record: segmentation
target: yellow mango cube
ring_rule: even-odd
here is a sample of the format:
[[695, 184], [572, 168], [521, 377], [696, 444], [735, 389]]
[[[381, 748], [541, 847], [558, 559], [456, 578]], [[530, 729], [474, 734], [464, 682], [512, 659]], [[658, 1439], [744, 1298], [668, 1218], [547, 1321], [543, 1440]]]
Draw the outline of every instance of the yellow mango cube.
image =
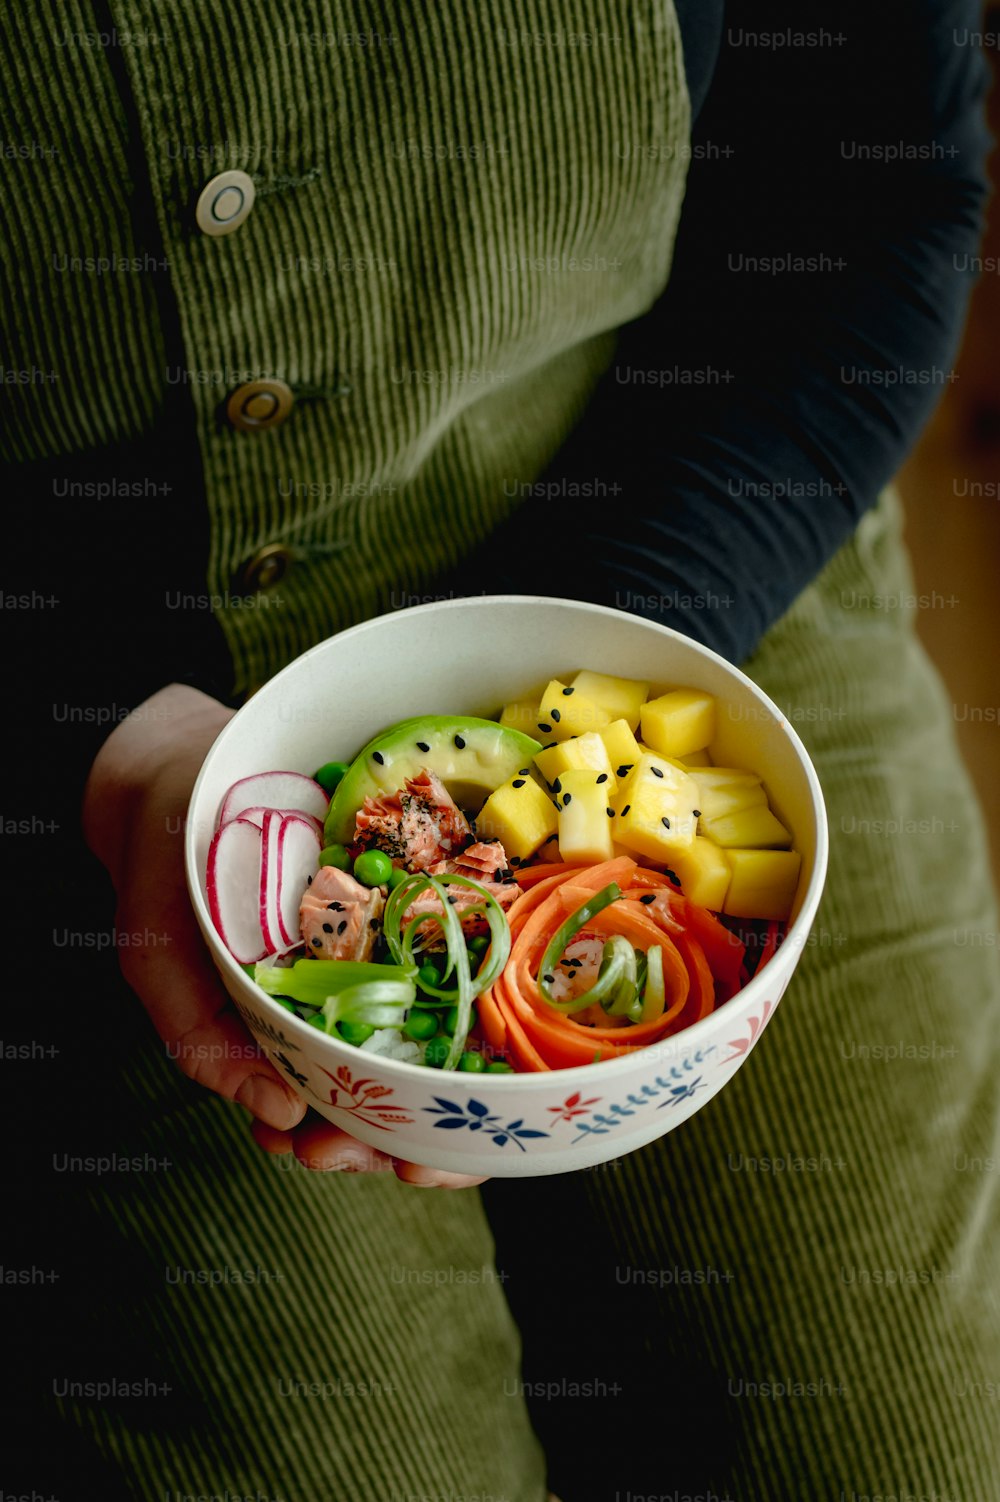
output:
[[623, 718], [633, 733], [638, 727], [641, 707], [648, 697], [650, 684], [646, 682], [583, 670], [571, 678], [571, 685], [584, 694], [606, 711], [611, 719]]
[[766, 849], [791, 846], [791, 834], [763, 802], [732, 813], [710, 818], [702, 817], [699, 823], [699, 832], [711, 839], [719, 846], [725, 847]]
[[647, 703], [641, 709], [641, 738], [654, 750], [666, 756], [677, 757], [686, 756], [707, 746], [713, 737], [715, 729], [715, 702], [712, 696], [701, 691], [679, 688]]
[[538, 712], [538, 704], [533, 701], [517, 701], [504, 706], [499, 721], [501, 726], [519, 731], [532, 737], [537, 738]]
[[553, 785], [570, 769], [590, 769], [599, 774], [603, 773], [608, 783], [607, 792], [616, 791], [617, 783], [603, 738], [594, 731], [546, 748], [534, 757], [535, 766], [549, 785]]
[[591, 732], [599, 731], [610, 723], [611, 715], [583, 693], [578, 693], [575, 687], [566, 685], [554, 678], [547, 686], [541, 698], [535, 736], [541, 735], [547, 741], [562, 741]]
[[799, 881], [801, 861], [798, 852], [735, 849], [725, 851], [730, 870], [730, 882], [722, 910], [725, 914], [735, 917], [783, 921], [789, 917]]
[[710, 819], [735, 813], [743, 809], [767, 804], [766, 793], [757, 775], [751, 772], [726, 768], [697, 768], [690, 768], [690, 773], [697, 786], [700, 800], [698, 806], [703, 819]]
[[499, 838], [508, 856], [523, 861], [532, 855], [558, 830], [558, 815], [554, 803], [533, 778], [519, 775], [504, 783], [490, 795], [476, 819], [477, 832], [481, 838]]
[[703, 749], [694, 752], [680, 759], [686, 766], [694, 768], [703, 767], [709, 767], [712, 765], [710, 756], [707, 750]]
[[612, 804], [616, 814], [613, 840], [631, 851], [668, 864], [678, 849], [689, 848], [695, 837], [697, 788], [690, 776], [666, 759], [645, 752], [619, 787]]
[[610, 763], [617, 777], [624, 778], [639, 759], [641, 753], [639, 745], [626, 718], [617, 718], [598, 733], [606, 748]]
[[722, 911], [730, 881], [730, 869], [726, 854], [712, 840], [697, 834], [690, 847], [676, 851], [672, 858], [672, 870], [681, 883], [682, 892], [691, 902], [715, 912]]
[[608, 800], [608, 781], [601, 781], [605, 774], [586, 769], [569, 769], [561, 778], [558, 819], [558, 841], [563, 862], [594, 864], [611, 859], [614, 853], [613, 828], [615, 822]]

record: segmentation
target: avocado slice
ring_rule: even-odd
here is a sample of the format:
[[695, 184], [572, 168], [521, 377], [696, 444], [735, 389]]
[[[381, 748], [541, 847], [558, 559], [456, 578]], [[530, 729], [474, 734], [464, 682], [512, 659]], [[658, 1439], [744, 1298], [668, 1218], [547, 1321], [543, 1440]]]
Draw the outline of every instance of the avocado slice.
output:
[[324, 827], [324, 844], [349, 843], [354, 835], [356, 815], [366, 797], [392, 794], [423, 769], [435, 772], [460, 808], [473, 815], [479, 811], [489, 794], [523, 768], [528, 768], [542, 745], [526, 734], [485, 719], [456, 716], [426, 716], [403, 720], [376, 736], [362, 749], [339, 784], [331, 800]]

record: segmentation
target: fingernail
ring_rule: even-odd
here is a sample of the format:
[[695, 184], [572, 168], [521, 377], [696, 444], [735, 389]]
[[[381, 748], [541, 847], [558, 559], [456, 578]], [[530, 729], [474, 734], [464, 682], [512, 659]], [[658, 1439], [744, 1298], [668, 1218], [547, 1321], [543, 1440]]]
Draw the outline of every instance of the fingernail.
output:
[[247, 1109], [258, 1119], [279, 1130], [287, 1129], [296, 1124], [300, 1118], [298, 1106], [277, 1083], [261, 1075], [250, 1075], [243, 1083], [234, 1098], [236, 1102]]

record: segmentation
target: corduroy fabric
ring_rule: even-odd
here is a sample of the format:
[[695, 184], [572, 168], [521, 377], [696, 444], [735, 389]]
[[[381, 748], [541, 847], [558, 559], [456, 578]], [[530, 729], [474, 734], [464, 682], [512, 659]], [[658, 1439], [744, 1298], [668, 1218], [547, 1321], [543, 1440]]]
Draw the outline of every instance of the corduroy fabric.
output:
[[[900, 540], [901, 512], [891, 491], [745, 666], [803, 735], [823, 784], [831, 828], [830, 875], [815, 927], [787, 992], [752, 1056], [730, 1084], [690, 1121], [658, 1142], [592, 1172], [545, 1181], [497, 1182], [484, 1191], [511, 1304], [523, 1332], [528, 1389], [571, 1372], [599, 1380], [617, 1395], [588, 1403], [529, 1402], [536, 1428], [553, 1461], [552, 1486], [565, 1498], [615, 1502], [623, 1497], [686, 1494], [750, 1502], [921, 1497], [967, 1502], [995, 1496], [1000, 1433], [996, 1378], [1000, 1347], [1000, 941], [981, 814], [955, 745], [951, 706], [915, 635], [914, 587]], [[619, 1446], [580, 1452], [572, 1438], [648, 1401], [653, 1392], [660, 1416], [655, 1426], [636, 1424]], [[553, 1299], [523, 1229], [543, 1215], [571, 1251]]]
[[[32, 111], [35, 74], [50, 72], [44, 115], [58, 152], [44, 163], [45, 189], [7, 195], [17, 301], [9, 363], [52, 367], [53, 389], [26, 386], [16, 413], [9, 452], [28, 459], [131, 435], [162, 408], [170, 384], [188, 390], [202, 458], [212, 536], [207, 591], [224, 598], [261, 545], [282, 541], [295, 556], [275, 609], [222, 609], [238, 693], [251, 690], [312, 643], [391, 604], [459, 564], [515, 506], [513, 486], [536, 477], [573, 428], [613, 350], [615, 329], [648, 309], [667, 282], [686, 175], [690, 111], [673, 0], [495, 2], [485, 9], [439, 0], [408, 6], [216, 4], [114, 0], [93, 10], [41, 2], [6, 46], [22, 112]], [[180, 321], [184, 366], [163, 363], [163, 334], [144, 279], [128, 272], [63, 274], [39, 267], [36, 246], [79, 240], [81, 256], [136, 252], [130, 221], [137, 196], [129, 175], [141, 173], [154, 218], [160, 291]], [[258, 202], [238, 231], [214, 240], [196, 229], [192, 206], [215, 172], [237, 166], [254, 177]], [[237, 433], [219, 416], [226, 397], [242, 380], [280, 377], [297, 393], [293, 415], [273, 432]], [[100, 47], [53, 38], [92, 36], [113, 22], [127, 116]], [[69, 330], [91, 329], [90, 365], [80, 372]], [[591, 46], [569, 46], [572, 33], [595, 38]]]

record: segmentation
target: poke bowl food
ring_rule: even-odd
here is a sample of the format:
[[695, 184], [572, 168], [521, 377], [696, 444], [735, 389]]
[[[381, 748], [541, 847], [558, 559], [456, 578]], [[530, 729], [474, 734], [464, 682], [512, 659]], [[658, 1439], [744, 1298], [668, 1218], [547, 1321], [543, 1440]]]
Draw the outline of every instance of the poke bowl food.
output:
[[500, 1175], [555, 1173], [604, 1161], [668, 1131], [718, 1091], [755, 1043], [793, 971], [819, 899], [827, 848], [821, 796], [807, 756], [784, 717], [744, 676], [713, 654], [661, 626], [598, 607], [522, 596], [435, 603], [365, 623], [308, 652], [250, 699], [213, 746], [192, 797], [187, 833], [188, 880], [201, 927], [233, 1002], [271, 1060], [319, 1113], [382, 1152], [437, 1168]]

